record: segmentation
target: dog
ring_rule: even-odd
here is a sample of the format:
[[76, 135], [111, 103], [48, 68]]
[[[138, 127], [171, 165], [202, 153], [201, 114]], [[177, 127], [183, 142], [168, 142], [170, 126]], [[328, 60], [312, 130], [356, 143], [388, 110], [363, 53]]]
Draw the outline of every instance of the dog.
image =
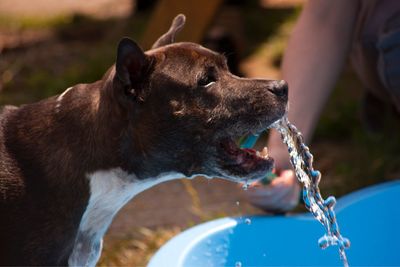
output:
[[0, 119], [0, 265], [85, 266], [95, 266], [100, 256], [103, 237], [114, 216], [122, 206], [139, 193], [161, 182], [185, 177], [190, 178], [200, 175], [207, 177], [218, 177], [237, 182], [261, 179], [273, 166], [273, 159], [252, 149], [240, 149], [235, 142], [238, 137], [264, 130], [285, 114], [288, 100], [288, 84], [283, 81], [239, 78], [229, 72], [225, 58], [219, 54], [194, 43], [184, 42], [174, 43], [175, 36], [185, 23], [185, 15], [178, 15], [173, 21], [169, 30], [156, 41], [151, 50], [145, 52], [131, 39], [123, 38], [118, 45], [116, 62], [99, 81], [89, 84], [79, 84], [69, 88], [61, 94], [35, 103], [17, 107], [7, 106], [2, 109]]

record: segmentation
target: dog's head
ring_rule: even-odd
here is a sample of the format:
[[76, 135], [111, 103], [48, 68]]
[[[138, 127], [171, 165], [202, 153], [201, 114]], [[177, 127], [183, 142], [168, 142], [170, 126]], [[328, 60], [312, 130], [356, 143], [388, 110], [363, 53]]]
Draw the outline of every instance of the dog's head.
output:
[[186, 18], [180, 14], [174, 20], [169, 31], [154, 44], [152, 49], [144, 53], [134, 41], [124, 38], [119, 44], [113, 88], [126, 113], [129, 126], [122, 135], [121, 150], [125, 163], [125, 167], [141, 177], [152, 175], [162, 172], [177, 171], [189, 176], [200, 174], [212, 177], [220, 177], [236, 181], [258, 179], [272, 169], [273, 161], [270, 157], [259, 155], [256, 151], [240, 149], [234, 141], [245, 134], [260, 132], [282, 117], [286, 112], [288, 90], [286, 82], [261, 79], [249, 79], [236, 77], [228, 71], [225, 57], [195, 43], [173, 43], [176, 34], [183, 25]]

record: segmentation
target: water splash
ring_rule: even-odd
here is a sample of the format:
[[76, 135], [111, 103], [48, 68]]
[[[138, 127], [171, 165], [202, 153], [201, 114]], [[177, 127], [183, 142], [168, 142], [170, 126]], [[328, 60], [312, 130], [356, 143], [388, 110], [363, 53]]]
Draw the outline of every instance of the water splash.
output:
[[242, 185], [242, 189], [246, 191], [247, 189], [248, 191], [249, 185], [250, 187], [249, 181], [245, 181]]
[[319, 239], [318, 243], [320, 247], [324, 249], [332, 245], [338, 245], [339, 249], [340, 257], [345, 267], [349, 267], [345, 251], [345, 248], [350, 247], [350, 241], [346, 238], [342, 237], [340, 233], [334, 210], [334, 208], [336, 201], [335, 197], [330, 196], [326, 199], [322, 198], [318, 187], [321, 177], [321, 173], [318, 171], [313, 169], [313, 156], [310, 152], [308, 147], [304, 144], [302, 135], [293, 124], [290, 123], [286, 116], [272, 126], [280, 132], [283, 142], [287, 145], [291, 163], [298, 179], [303, 185], [302, 196], [306, 207], [313, 215], [325, 228], [326, 234]]

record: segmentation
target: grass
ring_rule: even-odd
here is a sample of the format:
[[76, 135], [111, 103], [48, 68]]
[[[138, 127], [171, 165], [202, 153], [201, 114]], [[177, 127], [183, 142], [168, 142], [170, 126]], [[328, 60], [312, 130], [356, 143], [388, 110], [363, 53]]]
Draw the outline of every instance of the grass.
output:
[[292, 24], [296, 19], [300, 12], [301, 8], [282, 8], [278, 9], [276, 8], [271, 9], [261, 8], [258, 5], [258, 1], [250, 0], [243, 8], [243, 13], [245, 28], [245, 35], [247, 43], [247, 48], [245, 54], [248, 55], [252, 54], [261, 44], [271, 41], [269, 40], [275, 38], [281, 34], [282, 25], [288, 23]]
[[97, 266], [133, 266], [137, 267], [142, 266], [146, 266], [150, 258], [163, 244], [181, 231], [181, 229], [177, 227], [166, 227], [162, 228], [152, 229], [145, 228], [133, 229], [131, 235], [128, 235], [123, 238], [116, 241], [105, 240], [102, 256]]
[[53, 28], [70, 23], [73, 17], [69, 16], [61, 15], [48, 17], [26, 16], [11, 16], [2, 14], [0, 17], [0, 28], [5, 29], [16, 31], [32, 29], [36, 30], [41, 29], [49, 29]]
[[[114, 63], [116, 55], [116, 47], [121, 36], [129, 35], [139, 41], [148, 15], [138, 16], [128, 22], [124, 21], [120, 22], [111, 20], [99, 21], [79, 16], [73, 16], [69, 24], [47, 24], [55, 33], [56, 40], [49, 44], [44, 44], [42, 49], [38, 48], [39, 51], [32, 50], [27, 53], [11, 54], [2, 58], [6, 62], [2, 70], [0, 63], [0, 70], [12, 79], [3, 79], [4, 83], [0, 84], [0, 105], [9, 104], [20, 104], [33, 102], [62, 92], [70, 86], [79, 83], [89, 83], [100, 79], [109, 67]], [[94, 35], [92, 39], [81, 41], [89, 35]], [[112, 33], [104, 36], [107, 30]], [[95, 35], [103, 35], [100, 39]], [[70, 36], [72, 31], [74, 35]]]
[[[53, 69], [51, 65], [44, 66], [44, 68], [37, 68], [33, 65], [26, 65], [22, 66], [19, 72], [25, 75], [22, 79], [18, 78], [18, 88], [10, 81], [4, 85], [0, 100], [0, 104], [12, 103], [19, 104], [32, 102], [60, 93], [70, 86], [79, 83], [87, 83], [95, 81], [101, 78], [101, 77], [107, 69], [112, 64], [114, 56], [111, 49], [107, 46], [98, 46], [96, 52], [89, 52], [83, 55], [72, 62], [68, 62], [61, 68]], [[102, 51], [102, 57], [95, 56], [99, 51]]]

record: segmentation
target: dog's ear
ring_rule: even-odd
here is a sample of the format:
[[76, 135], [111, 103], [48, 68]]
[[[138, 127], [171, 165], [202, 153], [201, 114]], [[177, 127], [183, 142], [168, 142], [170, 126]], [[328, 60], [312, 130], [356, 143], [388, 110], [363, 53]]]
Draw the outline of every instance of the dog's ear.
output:
[[133, 99], [144, 101], [145, 97], [148, 92], [149, 91], [143, 90], [143, 86], [141, 86], [141, 82], [144, 81], [146, 75], [150, 68], [151, 60], [135, 42], [129, 38], [125, 37], [119, 42], [118, 46], [116, 64], [116, 74], [117, 78], [121, 81], [125, 91], [126, 95]]
[[153, 44], [152, 49], [156, 48], [173, 43], [175, 39], [176, 35], [183, 27], [185, 23], [186, 19], [185, 15], [181, 14], [178, 14], [174, 19], [168, 31], [164, 34]]
[[125, 37], [119, 42], [118, 46], [116, 64], [116, 72], [117, 76], [124, 86], [132, 86], [136, 82], [140, 80], [142, 73], [146, 66], [147, 62], [146, 56], [143, 51], [134, 41], [130, 39]]

